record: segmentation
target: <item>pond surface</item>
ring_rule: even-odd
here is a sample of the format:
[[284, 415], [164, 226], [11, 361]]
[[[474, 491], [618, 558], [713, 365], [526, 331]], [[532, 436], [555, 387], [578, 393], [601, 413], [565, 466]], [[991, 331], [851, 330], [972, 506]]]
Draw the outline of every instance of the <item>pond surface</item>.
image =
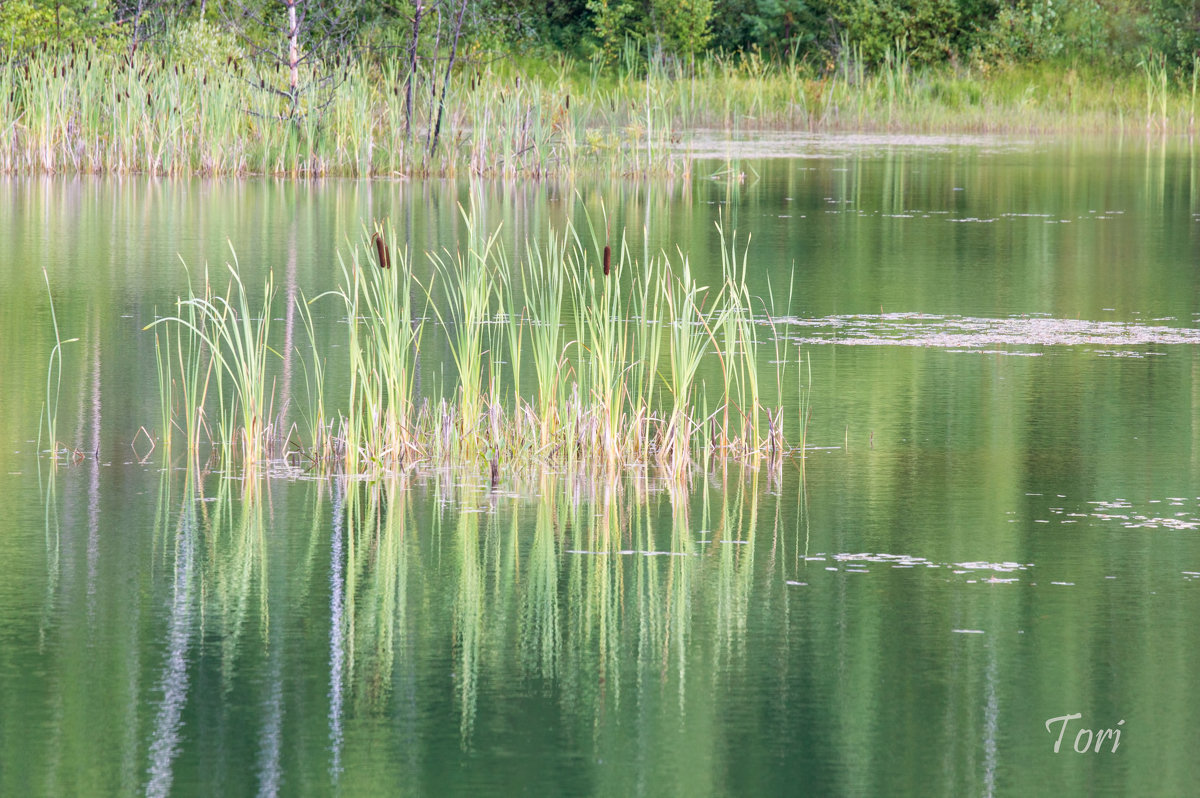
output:
[[[1186, 142], [897, 139], [761, 142], [698, 164], [689, 182], [600, 184], [95, 180], [80, 178], [0, 178], [0, 380], [0, 794], [696, 795], [1186, 795], [1200, 778], [1193, 742], [1200, 706], [1200, 350], [1200, 165]], [[793, 296], [787, 311], [761, 327], [812, 372], [806, 456], [775, 469], [731, 464], [676, 484], [644, 469], [603, 480], [568, 471], [505, 474], [494, 490], [477, 464], [372, 481], [324, 478], [273, 465], [263, 477], [190, 472], [147, 446], [159, 417], [153, 334], [141, 328], [172, 308], [191, 271], [236, 257], [251, 286], [270, 269], [286, 298], [313, 297], [336, 286], [338, 249], [374, 220], [388, 218], [415, 251], [451, 245], [461, 230], [458, 203], [474, 202], [512, 246], [587, 212], [639, 254], [680, 245], [697, 273], [719, 279], [717, 220], [749, 241], [751, 289], [761, 296]], [[53, 330], [44, 267], [64, 345], [57, 439], [79, 452], [56, 466], [37, 449]], [[279, 303], [280, 396], [302, 394], [303, 371], [286, 356], [303, 344], [293, 304]], [[317, 336], [336, 382], [344, 323], [316, 303]], [[428, 391], [446, 354], [433, 342], [425, 353]]]

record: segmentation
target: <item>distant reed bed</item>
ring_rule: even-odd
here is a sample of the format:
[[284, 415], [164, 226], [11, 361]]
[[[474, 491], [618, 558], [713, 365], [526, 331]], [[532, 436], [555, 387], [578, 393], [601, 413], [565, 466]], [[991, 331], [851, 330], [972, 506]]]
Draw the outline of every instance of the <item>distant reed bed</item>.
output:
[[[388, 228], [379, 227], [342, 254], [338, 287], [295, 306], [309, 341], [297, 347], [305, 374], [303, 392], [276, 397], [270, 362], [279, 359], [269, 322], [283, 313], [270, 277], [252, 301], [235, 265], [190, 284], [175, 313], [155, 321], [161, 402], [160, 437], [168, 448], [184, 445], [190, 455], [248, 467], [269, 460], [352, 473], [391, 473], [425, 465], [476, 463], [490, 470], [494, 482], [504, 470], [539, 464], [573, 464], [613, 470], [635, 465], [660, 467], [673, 474], [722, 459], [779, 461], [802, 450], [809, 384], [799, 350], [775, 333], [773, 318], [786, 313], [791, 293], [763, 301], [752, 297], [746, 283], [746, 249], [722, 232], [722, 270], [719, 284], [698, 285], [684, 252], [635, 259], [621, 239], [567, 225], [521, 247], [517, 258], [473, 212], [463, 210], [465, 236], [455, 248], [418, 255], [408, 251]], [[313, 313], [344, 319], [345, 339], [338, 343], [339, 372], [330, 372]], [[298, 407], [297, 420], [287, 420], [277, 409]]]
[[[46, 48], [0, 65], [0, 170], [5, 172], [188, 175], [390, 176], [411, 175], [563, 176], [580, 169], [626, 175], [679, 174], [688, 171], [687, 154], [671, 148], [673, 125], [655, 92], [630, 99], [603, 92], [581, 97], [565, 77], [536, 82], [490, 66], [461, 71], [431, 98], [408, 99], [408, 78], [394, 62], [346, 57], [339, 61], [305, 63], [305, 86], [320, 87], [302, 95], [289, 95], [278, 72], [232, 56], [216, 63], [142, 51], [115, 54], [91, 43], [60, 49]], [[434, 77], [418, 75], [414, 82], [429, 85]]]
[[[1188, 132], [1195, 127], [1196, 80], [1147, 55], [1138, 72], [1117, 76], [1062, 66], [994, 67], [914, 67], [898, 46], [879, 68], [868, 69], [853, 47], [843, 48], [838, 62], [821, 65], [764, 59], [754, 53], [704, 59], [686, 69], [628, 53], [625, 69], [607, 72], [565, 60], [553, 66], [504, 60], [464, 65], [434, 94], [437, 76], [408, 73], [394, 57], [348, 56], [332, 62], [306, 61], [305, 86], [321, 87], [301, 96], [287, 92], [280, 71], [234, 55], [198, 58], [174, 51], [113, 52], [110, 47], [87, 43], [65, 48], [47, 48], [0, 63], [0, 168], [3, 172], [198, 175], [384, 176], [389, 175], [569, 176], [577, 172], [633, 176], [690, 174], [689, 140], [698, 129], [715, 128], [731, 136], [763, 129], [832, 130], [1095, 132], [1145, 128], [1161, 132]], [[410, 99], [410, 85], [425, 86], [414, 101]]]

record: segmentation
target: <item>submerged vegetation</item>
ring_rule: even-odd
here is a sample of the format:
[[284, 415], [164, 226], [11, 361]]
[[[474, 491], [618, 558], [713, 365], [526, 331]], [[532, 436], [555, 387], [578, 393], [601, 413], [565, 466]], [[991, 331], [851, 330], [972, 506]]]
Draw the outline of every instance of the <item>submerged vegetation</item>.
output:
[[[278, 313], [269, 277], [259, 304], [252, 302], [235, 266], [230, 266], [226, 292], [216, 290], [211, 273], [179, 300], [177, 314], [157, 320], [162, 439], [169, 451], [178, 432], [190, 455], [249, 467], [268, 459], [362, 474], [403, 471], [422, 463], [488, 463], [495, 483], [501, 468], [572, 463], [602, 469], [655, 465], [679, 475], [695, 464], [730, 458], [778, 463], [790, 450], [784, 435], [785, 422], [803, 436], [805, 403], [785, 409], [784, 396], [805, 396], [803, 377], [788, 375], [801, 356], [777, 341], [769, 364], [757, 337], [779, 310], [753, 299], [746, 285], [746, 250], [722, 231], [722, 283], [710, 286], [697, 285], [684, 252], [635, 259], [622, 239], [569, 225], [523, 247], [515, 261], [496, 230], [486, 230], [476, 214], [464, 209], [465, 235], [458, 247], [419, 256], [398, 245], [392, 230], [379, 228], [343, 255], [340, 286], [297, 307], [310, 339], [303, 358], [308, 396], [301, 425], [274, 411], [294, 398], [273, 396], [269, 320]], [[317, 306], [345, 318], [344, 372], [331, 376], [310, 315]], [[421, 367], [429, 351], [442, 368]]]

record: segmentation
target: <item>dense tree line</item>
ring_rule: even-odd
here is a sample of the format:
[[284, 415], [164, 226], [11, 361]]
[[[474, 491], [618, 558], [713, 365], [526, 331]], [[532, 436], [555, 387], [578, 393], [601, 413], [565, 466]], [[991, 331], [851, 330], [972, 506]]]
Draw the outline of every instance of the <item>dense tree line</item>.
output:
[[1135, 65], [1150, 52], [1176, 66], [1191, 67], [1200, 53], [1200, 0], [359, 0], [350, 3], [333, 0], [0, 0], [0, 49], [14, 55], [49, 42], [65, 42], [84, 37], [108, 37], [130, 48], [164, 36], [180, 26], [202, 24], [209, 35], [229, 35], [246, 47], [292, 60], [320, 50], [395, 51], [414, 63], [425, 52], [438, 52], [444, 60], [449, 47], [457, 48], [459, 58], [484, 54], [527, 54], [550, 60], [559, 53], [609, 66], [616, 65], [635, 51], [681, 64], [708, 53], [740, 53], [767, 58], [804, 59], [818, 66], [831, 63], [849, 48], [863, 63], [883, 63], [897, 47], [913, 62], [986, 63], [1054, 60], [1081, 61], [1118, 67]]

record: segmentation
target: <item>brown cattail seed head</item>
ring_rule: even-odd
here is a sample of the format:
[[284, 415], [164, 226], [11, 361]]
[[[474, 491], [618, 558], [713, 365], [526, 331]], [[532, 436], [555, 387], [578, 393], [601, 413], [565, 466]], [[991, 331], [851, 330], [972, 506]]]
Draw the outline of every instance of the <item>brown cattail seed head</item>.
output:
[[390, 269], [390, 254], [387, 248], [381, 233], [377, 232], [373, 236], [373, 241], [376, 249], [379, 266], [383, 269]]

